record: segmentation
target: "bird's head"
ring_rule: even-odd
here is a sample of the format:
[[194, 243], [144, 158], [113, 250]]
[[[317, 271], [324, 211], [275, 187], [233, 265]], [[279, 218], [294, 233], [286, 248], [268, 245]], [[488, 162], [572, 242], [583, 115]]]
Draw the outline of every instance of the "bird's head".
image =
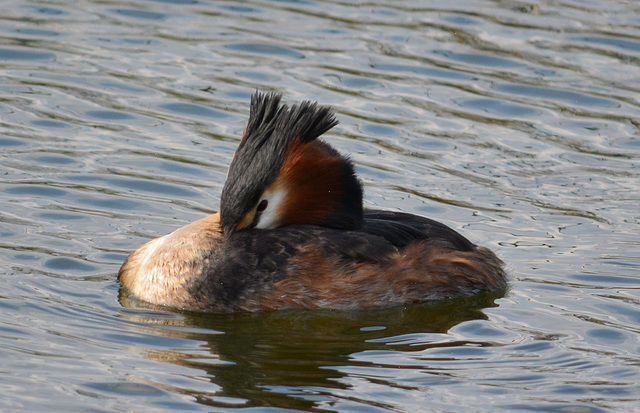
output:
[[325, 142], [317, 138], [338, 123], [330, 109], [308, 101], [292, 107], [280, 104], [281, 95], [274, 93], [265, 94], [257, 92], [252, 96], [249, 120], [238, 148], [231, 163], [221, 197], [220, 211], [222, 231], [229, 234], [247, 228], [275, 228], [290, 225], [303, 224], [345, 229], [355, 229], [361, 225], [363, 217], [362, 199], [363, 195], [362, 186], [355, 173], [352, 162]]

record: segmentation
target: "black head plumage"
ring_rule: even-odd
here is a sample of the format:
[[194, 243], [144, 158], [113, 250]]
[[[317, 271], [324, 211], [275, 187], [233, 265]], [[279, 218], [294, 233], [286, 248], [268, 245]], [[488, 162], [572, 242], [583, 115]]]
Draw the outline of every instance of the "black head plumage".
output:
[[222, 192], [220, 205], [221, 223], [224, 232], [233, 232], [245, 213], [256, 204], [265, 188], [275, 180], [284, 162], [290, 143], [296, 138], [305, 143], [313, 141], [338, 123], [329, 107], [319, 106], [316, 102], [305, 101], [290, 108], [286, 105], [280, 105], [282, 95], [277, 93], [264, 93], [256, 92], [251, 98], [250, 115], [244, 134], [229, 168], [226, 182]]

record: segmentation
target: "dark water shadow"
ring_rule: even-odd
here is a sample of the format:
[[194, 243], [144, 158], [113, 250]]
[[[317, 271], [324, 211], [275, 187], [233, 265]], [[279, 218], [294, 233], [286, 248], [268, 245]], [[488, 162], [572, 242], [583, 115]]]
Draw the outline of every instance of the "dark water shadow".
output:
[[[213, 358], [220, 361], [202, 366], [186, 355], [147, 353], [159, 361], [205, 370], [216, 390], [213, 398], [200, 393], [194, 395], [199, 403], [217, 407], [244, 406], [275, 406], [294, 409], [315, 409], [320, 401], [328, 402], [335, 398], [335, 389], [343, 389], [348, 387], [341, 378], [348, 376], [337, 367], [363, 364], [352, 362], [352, 355], [365, 351], [388, 350], [387, 339], [408, 334], [444, 333], [454, 326], [465, 321], [487, 319], [481, 309], [496, 306], [495, 301], [500, 296], [493, 294], [484, 294], [472, 297], [390, 308], [343, 311], [292, 309], [260, 313], [215, 314], [205, 313], [172, 312], [170, 328], [161, 327], [154, 333], [174, 337], [182, 335], [181, 330], [175, 330], [176, 322], [187, 329], [182, 338], [204, 340]], [[125, 317], [135, 321], [147, 334], [149, 323], [156, 327], [168, 318], [166, 310], [139, 302], [122, 289], [120, 296], [121, 305], [134, 312]], [[394, 346], [394, 350], [412, 351], [411, 346]], [[176, 314], [184, 318], [177, 322]], [[416, 346], [414, 351], [421, 350], [422, 346]]]

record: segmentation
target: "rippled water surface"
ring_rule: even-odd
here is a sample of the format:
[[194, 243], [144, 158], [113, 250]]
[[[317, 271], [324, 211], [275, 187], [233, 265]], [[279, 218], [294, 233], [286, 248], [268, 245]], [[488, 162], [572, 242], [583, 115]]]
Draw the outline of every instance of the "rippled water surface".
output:
[[[359, 411], [640, 411], [640, 4], [633, 1], [582, 0], [413, 2], [409, 1], [365, 2], [160, 0], [156, 1], [6, 0], [0, 18], [0, 411], [205, 411], [234, 408]], [[290, 104], [307, 98], [333, 106], [341, 123], [326, 138], [342, 151], [351, 154], [366, 188], [366, 206], [423, 214], [450, 224], [476, 242], [493, 248], [510, 266], [510, 291], [503, 297], [487, 296], [400, 308], [348, 312], [287, 310], [261, 314], [212, 315], [184, 313], [146, 306], [121, 292], [115, 276], [126, 255], [144, 242], [216, 210], [227, 167], [247, 119], [249, 97], [255, 89], [282, 91]]]

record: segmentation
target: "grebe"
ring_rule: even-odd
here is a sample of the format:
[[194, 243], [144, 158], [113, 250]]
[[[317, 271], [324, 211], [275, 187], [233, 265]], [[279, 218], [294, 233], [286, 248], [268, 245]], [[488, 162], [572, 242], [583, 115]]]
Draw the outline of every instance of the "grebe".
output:
[[483, 291], [502, 292], [507, 287], [502, 261], [489, 249], [475, 245], [454, 230], [434, 220], [406, 213], [362, 209], [363, 191], [351, 161], [318, 137], [338, 124], [331, 110], [308, 101], [290, 108], [280, 104], [281, 94], [256, 92], [252, 97], [249, 120], [230, 166], [222, 192], [219, 212], [145, 244], [130, 255], [120, 269], [118, 279], [134, 296], [149, 303], [184, 309], [228, 312], [266, 310], [287, 307], [328, 308], [341, 309], [395, 305], [472, 295]]

